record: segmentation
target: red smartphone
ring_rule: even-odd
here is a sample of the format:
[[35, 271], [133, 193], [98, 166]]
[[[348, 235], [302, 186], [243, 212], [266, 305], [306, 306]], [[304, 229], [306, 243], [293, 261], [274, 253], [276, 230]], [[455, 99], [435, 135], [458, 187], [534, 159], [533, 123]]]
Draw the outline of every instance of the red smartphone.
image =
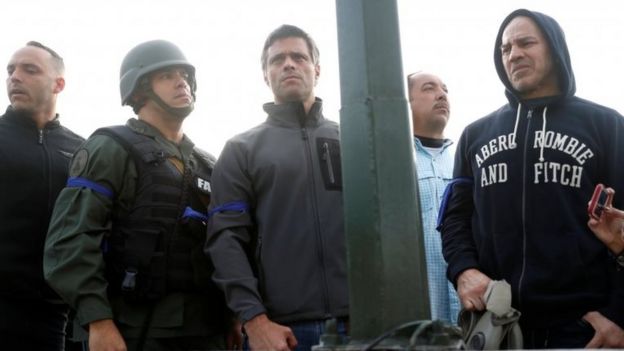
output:
[[607, 201], [610, 195], [606, 192], [603, 184], [597, 184], [595, 188], [591, 199], [588, 206], [588, 215], [595, 219], [599, 220], [602, 214], [603, 210], [607, 206]]

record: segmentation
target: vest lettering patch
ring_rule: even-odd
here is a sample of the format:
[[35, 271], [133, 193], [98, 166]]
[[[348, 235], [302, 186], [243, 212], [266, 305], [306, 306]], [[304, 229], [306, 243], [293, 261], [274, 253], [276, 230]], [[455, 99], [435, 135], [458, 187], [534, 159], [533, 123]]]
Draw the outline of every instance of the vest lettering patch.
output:
[[206, 193], [211, 193], [211, 186], [209, 181], [203, 179], [198, 177], [197, 180], [197, 187], [201, 192]]
[[[576, 188], [580, 188], [584, 164], [596, 154], [584, 143], [574, 137], [554, 131], [543, 132], [539, 130], [534, 132], [533, 143], [527, 146], [538, 153], [543, 151], [545, 160], [526, 165], [529, 178], [536, 184], [553, 183]], [[505, 134], [493, 138], [479, 147], [474, 155], [474, 159], [478, 168], [476, 176], [480, 179], [481, 188], [488, 186], [507, 182], [509, 178], [508, 164], [506, 162], [487, 164], [487, 160], [494, 155], [515, 149], [512, 134]], [[549, 160], [547, 156], [547, 150], [555, 150], [568, 156], [570, 160], [566, 163]], [[521, 154], [516, 153], [512, 157], [519, 158]], [[512, 174], [512, 176], [520, 176], [520, 174]], [[556, 161], [561, 161], [559, 155]]]

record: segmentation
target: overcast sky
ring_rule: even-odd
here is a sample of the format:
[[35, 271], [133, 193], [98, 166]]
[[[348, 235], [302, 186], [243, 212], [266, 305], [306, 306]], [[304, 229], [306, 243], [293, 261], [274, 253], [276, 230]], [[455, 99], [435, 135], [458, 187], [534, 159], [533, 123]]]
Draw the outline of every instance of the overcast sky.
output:
[[[129, 107], [121, 107], [119, 93], [119, 68], [124, 55], [138, 43], [153, 39], [167, 39], [179, 45], [197, 69], [198, 88], [196, 110], [185, 122], [185, 131], [198, 146], [218, 156], [227, 139], [262, 122], [266, 118], [260, 106], [273, 98], [263, 80], [259, 59], [264, 40], [270, 31], [284, 23], [300, 26], [316, 39], [321, 53], [321, 76], [316, 92], [325, 102], [325, 117], [339, 121], [340, 102], [335, 2], [330, 0], [111, 0], [104, 1], [38, 0], [20, 0], [3, 3], [3, 18], [0, 22], [0, 59], [6, 63], [14, 52], [30, 40], [40, 41], [56, 50], [64, 57], [67, 67], [66, 88], [59, 97], [58, 109], [63, 124], [86, 137], [97, 127], [123, 123], [134, 114]], [[577, 95], [624, 112], [624, 96], [621, 84], [624, 73], [624, 25], [621, 21], [620, 1], [593, 0], [553, 1], [505, 1], [501, 0], [445, 1], [398, 0], [404, 73], [426, 70], [439, 75], [447, 84], [450, 92], [451, 117], [446, 136], [456, 141], [466, 124], [492, 111], [504, 103], [503, 87], [496, 74], [493, 62], [493, 45], [499, 24], [508, 13], [517, 8], [526, 8], [543, 12], [557, 19], [566, 33], [577, 84]], [[2, 95], [7, 106], [6, 89], [3, 85]]]

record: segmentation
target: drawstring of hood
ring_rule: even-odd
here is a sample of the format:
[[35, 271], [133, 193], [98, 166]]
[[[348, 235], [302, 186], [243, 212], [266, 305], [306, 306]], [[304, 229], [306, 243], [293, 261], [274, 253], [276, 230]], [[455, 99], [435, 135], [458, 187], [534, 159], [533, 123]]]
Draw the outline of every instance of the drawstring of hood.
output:
[[546, 131], [546, 119], [548, 106], [545, 106], [543, 111], [542, 118], [543, 116], [542, 127], [542, 142], [540, 146], [540, 156], [539, 161], [541, 162], [545, 161], [543, 156], [544, 152], [544, 147], [546, 135], [545, 133]]
[[[543, 110], [542, 117], [542, 141], [540, 147], [540, 154], [539, 161], [542, 162], [544, 161], [544, 147], [546, 134], [546, 123], [548, 106], [545, 106]], [[516, 139], [518, 126], [521, 113], [521, 103], [518, 103], [517, 113], [516, 116], [514, 128], [512, 136], [512, 140], [510, 144], [510, 148], [516, 148], [517, 146]]]
[[515, 124], [512, 136], [512, 141], [510, 146], [512, 149], [517, 147], [516, 138], [519, 121], [521, 110], [521, 103], [518, 103], [518, 105], [516, 117]]

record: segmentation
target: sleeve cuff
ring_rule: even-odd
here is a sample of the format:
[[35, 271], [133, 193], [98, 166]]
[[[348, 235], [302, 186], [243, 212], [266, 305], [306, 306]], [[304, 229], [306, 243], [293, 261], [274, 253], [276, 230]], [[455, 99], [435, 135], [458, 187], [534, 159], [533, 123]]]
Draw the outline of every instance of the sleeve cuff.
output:
[[106, 319], [113, 319], [113, 315], [112, 310], [110, 306], [107, 301], [99, 297], [85, 297], [80, 300], [77, 305], [76, 310], [76, 317], [80, 325], [85, 326], [94, 321]]
[[243, 327], [245, 323], [257, 316], [261, 314], [266, 314], [266, 310], [263, 305], [259, 305], [247, 310], [243, 312], [239, 315], [239, 319]]
[[452, 284], [457, 288], [457, 280], [459, 275], [463, 272], [468, 269], [474, 268], [480, 270], [478, 263], [476, 260], [469, 259], [465, 259], [453, 265], [449, 264], [447, 270], [447, 277]]

